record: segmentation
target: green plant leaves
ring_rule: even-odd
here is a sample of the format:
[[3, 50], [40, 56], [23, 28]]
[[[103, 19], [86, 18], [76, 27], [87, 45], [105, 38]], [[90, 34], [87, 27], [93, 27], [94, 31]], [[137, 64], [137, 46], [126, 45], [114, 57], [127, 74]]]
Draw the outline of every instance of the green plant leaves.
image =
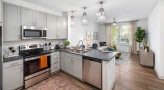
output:
[[137, 27], [137, 30], [135, 34], [134, 33], [134, 38], [136, 42], [142, 42], [144, 38], [148, 37], [147, 36], [147, 32], [146, 34], [144, 29], [141, 29], [141, 27]]

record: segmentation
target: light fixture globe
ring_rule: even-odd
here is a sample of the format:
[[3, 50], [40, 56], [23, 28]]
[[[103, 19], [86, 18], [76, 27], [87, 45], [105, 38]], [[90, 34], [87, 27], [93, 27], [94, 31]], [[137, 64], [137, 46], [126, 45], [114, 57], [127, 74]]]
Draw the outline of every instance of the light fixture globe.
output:
[[84, 11], [82, 17], [82, 25], [88, 25], [87, 13], [85, 11], [86, 7], [82, 7], [84, 8]]
[[104, 10], [104, 8], [102, 8], [103, 1], [101, 1], [100, 4], [101, 4], [101, 8], [99, 9], [99, 13], [97, 14], [98, 18], [98, 23], [105, 23], [106, 18]]
[[114, 19], [113, 26], [116, 26], [117, 25], [117, 21], [116, 23], [115, 18], [112, 19]]
[[75, 19], [74, 14], [73, 16], [74, 11], [71, 11], [72, 13], [70, 20], [70, 26], [73, 27], [75, 26]]

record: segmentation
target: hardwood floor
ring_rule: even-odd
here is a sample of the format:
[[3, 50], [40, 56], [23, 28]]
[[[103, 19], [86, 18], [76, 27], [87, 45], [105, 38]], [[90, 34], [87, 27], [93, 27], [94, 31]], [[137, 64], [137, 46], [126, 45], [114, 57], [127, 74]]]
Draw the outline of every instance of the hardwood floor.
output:
[[124, 66], [120, 65], [116, 65], [116, 82], [114, 86], [113, 90], [164, 90], [164, 80], [160, 80], [157, 76], [153, 68], [150, 68], [144, 67], [140, 65], [139, 64], [139, 59], [138, 55], [131, 55], [130, 58], [128, 65]]
[[[144, 66], [139, 65], [139, 62], [138, 55], [131, 55], [130, 58], [128, 65], [116, 65], [116, 81], [114, 85], [113, 90], [164, 90], [164, 80], [159, 80], [153, 68], [142, 67]], [[67, 80], [74, 84], [76, 86], [81, 90], [98, 90], [98, 89], [92, 86], [82, 82], [82, 81], [76, 79], [69, 75], [62, 72], [59, 72], [54, 75], [53, 76], [53, 77], [58, 76], [62, 77], [62, 78]]]

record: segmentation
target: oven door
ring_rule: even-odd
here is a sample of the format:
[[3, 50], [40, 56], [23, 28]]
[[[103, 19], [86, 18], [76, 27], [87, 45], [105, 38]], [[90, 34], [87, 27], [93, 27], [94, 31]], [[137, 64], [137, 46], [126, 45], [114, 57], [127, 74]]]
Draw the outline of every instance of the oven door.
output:
[[46, 68], [42, 68], [41, 70], [39, 67], [40, 59], [39, 55], [38, 57], [33, 57], [25, 59], [24, 68], [24, 75], [25, 77], [33, 74], [46, 69], [49, 68], [50, 68], [50, 57], [48, 54], [47, 59], [47, 64], [48, 64]]

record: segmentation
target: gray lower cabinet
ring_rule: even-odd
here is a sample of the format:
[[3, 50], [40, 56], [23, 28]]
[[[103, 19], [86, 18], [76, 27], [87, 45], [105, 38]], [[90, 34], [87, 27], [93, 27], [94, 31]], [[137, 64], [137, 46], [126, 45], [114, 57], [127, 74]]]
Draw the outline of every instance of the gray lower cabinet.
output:
[[55, 53], [51, 53], [51, 73], [53, 73], [59, 70], [60, 70], [60, 53], [58, 52], [53, 52]]
[[3, 18], [4, 26], [3, 38], [4, 36], [3, 40], [6, 41], [16, 41], [20, 40], [21, 37], [20, 32], [21, 32], [20, 29], [21, 28], [20, 25], [20, 6], [15, 5], [7, 3], [3, 3], [3, 8], [4, 6], [3, 11], [4, 20]]
[[47, 23], [46, 17], [46, 13], [42, 12], [27, 8], [23, 7], [21, 7], [21, 25], [26, 26], [31, 26], [42, 27], [46, 27], [46, 21]]
[[66, 71], [66, 65], [65, 56], [65, 52], [61, 52], [60, 55], [61, 64], [60, 67], [61, 65], [61, 70]]
[[[61, 54], [61, 68], [62, 70], [70, 74], [71, 75], [72, 75], [77, 78], [82, 79], [82, 56], [68, 53], [64, 52], [64, 55]], [[62, 59], [63, 56], [65, 58]]]
[[3, 66], [3, 88], [2, 86], [3, 90], [14, 90], [23, 86], [23, 60], [16, 60], [18, 61], [13, 61], [4, 63]]

